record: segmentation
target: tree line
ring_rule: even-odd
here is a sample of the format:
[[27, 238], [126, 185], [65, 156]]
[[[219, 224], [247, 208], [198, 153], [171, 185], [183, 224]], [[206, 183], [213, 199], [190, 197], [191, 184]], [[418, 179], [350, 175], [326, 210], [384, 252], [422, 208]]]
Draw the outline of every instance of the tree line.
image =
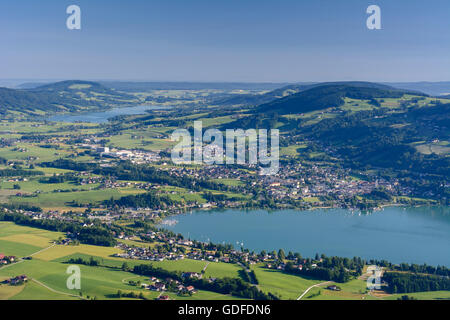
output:
[[35, 171], [19, 169], [11, 169], [7, 168], [9, 169], [1, 169], [0, 172], [0, 177], [19, 177], [33, 176], [44, 175], [44, 172], [40, 171]]
[[112, 231], [98, 226], [84, 227], [79, 223], [56, 220], [42, 219], [32, 219], [31, 217], [16, 213], [0, 213], [0, 221], [11, 221], [19, 225], [20, 225], [43, 229], [51, 231], [64, 232], [69, 232], [75, 236], [81, 243], [100, 246], [114, 246], [117, 242]]
[[173, 200], [166, 196], [160, 196], [153, 192], [143, 193], [145, 194], [132, 195], [126, 196], [116, 200], [112, 199], [104, 201], [104, 204], [110, 207], [116, 206], [120, 207], [139, 208], [144, 208], [161, 209], [170, 206], [175, 205], [177, 202]]
[[394, 294], [397, 293], [409, 293], [416, 292], [435, 291], [450, 290], [450, 278], [442, 276], [420, 274], [416, 274], [395, 272], [385, 272], [383, 275], [382, 280], [387, 282], [388, 286], [387, 291]]

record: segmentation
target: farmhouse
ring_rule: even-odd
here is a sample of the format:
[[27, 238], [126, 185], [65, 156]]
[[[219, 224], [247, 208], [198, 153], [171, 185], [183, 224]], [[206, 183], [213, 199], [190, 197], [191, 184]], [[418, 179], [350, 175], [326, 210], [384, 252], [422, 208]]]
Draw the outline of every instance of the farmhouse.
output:
[[335, 285], [331, 285], [327, 287], [328, 290], [337, 291], [341, 291], [341, 288]]
[[28, 281], [28, 277], [25, 275], [21, 275], [19, 276], [5, 280], [3, 283], [8, 284], [15, 286], [15, 285], [19, 285], [27, 281]]
[[194, 278], [200, 278], [200, 274], [195, 272], [186, 272], [182, 274], [182, 277], [191, 279]]
[[16, 261], [16, 257], [14, 256], [5, 256], [4, 254], [0, 254], [0, 264], [4, 264], [4, 265], [12, 263]]
[[191, 292], [194, 293], [195, 292], [195, 288], [192, 286], [187, 286], [186, 288], [187, 292]]
[[155, 291], [164, 291], [166, 288], [165, 284], [161, 282], [158, 282], [150, 286], [150, 290]]

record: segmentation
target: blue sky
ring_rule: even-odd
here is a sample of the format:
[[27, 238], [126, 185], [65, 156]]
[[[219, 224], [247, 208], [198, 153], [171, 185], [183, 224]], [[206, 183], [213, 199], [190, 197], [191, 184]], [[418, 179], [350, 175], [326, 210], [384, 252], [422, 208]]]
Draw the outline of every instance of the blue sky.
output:
[[[381, 81], [450, 81], [450, 0], [392, 0], [386, 1], [338, 0], [208, 0], [80, 0], [1, 0], [0, 5], [0, 78], [55, 79], [104, 79], [178, 81], [239, 81], [276, 82], [356, 80]], [[82, 30], [68, 30], [66, 26], [66, 7], [72, 4], [80, 5], [82, 12]], [[380, 5], [382, 15], [382, 30], [367, 30], [366, 25], [366, 8], [372, 4]]]

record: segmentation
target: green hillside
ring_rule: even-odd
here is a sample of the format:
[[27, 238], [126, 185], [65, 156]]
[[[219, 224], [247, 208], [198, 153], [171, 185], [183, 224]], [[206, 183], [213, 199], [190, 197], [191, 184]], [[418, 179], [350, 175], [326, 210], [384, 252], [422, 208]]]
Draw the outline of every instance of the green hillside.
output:
[[32, 89], [16, 89], [0, 88], [0, 115], [4, 116], [9, 115], [41, 115], [49, 113], [62, 112], [72, 112], [103, 109], [118, 105], [132, 104], [139, 101], [133, 96], [116, 91], [105, 87], [95, 82], [81, 81], [73, 81], [65, 81], [49, 84]]
[[[336, 82], [314, 83], [305, 83], [288, 85], [262, 94], [242, 94], [229, 96], [213, 101], [213, 104], [218, 105], [230, 106], [232, 105], [255, 106], [266, 104], [271, 105], [271, 102], [276, 102], [282, 98], [286, 98], [285, 103], [296, 94], [320, 87], [325, 91], [319, 89], [314, 92], [329, 94], [325, 88], [328, 87], [339, 87], [344, 86], [350, 88], [350, 87], [371, 89], [375, 89], [391, 91], [400, 91], [417, 94], [417, 93], [410, 90], [399, 90], [387, 85], [375, 83], [358, 81], [349, 81], [347, 82]], [[297, 95], [301, 97], [304, 95]]]
[[371, 103], [378, 105], [374, 98], [400, 98], [405, 94], [411, 93], [408, 91], [397, 89], [383, 85], [366, 83], [335, 83], [331, 84], [325, 84], [311, 88], [259, 106], [258, 109], [259, 112], [270, 112], [275, 111], [281, 114], [303, 113], [313, 111], [342, 106], [345, 102], [344, 98], [364, 100], [371, 100]]

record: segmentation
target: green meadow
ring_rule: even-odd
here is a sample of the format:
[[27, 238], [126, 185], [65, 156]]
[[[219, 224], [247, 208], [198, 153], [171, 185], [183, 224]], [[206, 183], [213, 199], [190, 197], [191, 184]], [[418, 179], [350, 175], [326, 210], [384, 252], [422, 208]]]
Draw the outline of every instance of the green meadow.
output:
[[277, 270], [267, 269], [260, 265], [250, 267], [254, 271], [259, 282], [258, 287], [265, 292], [271, 292], [284, 300], [295, 300], [310, 286], [320, 283], [321, 281], [307, 279], [299, 276], [286, 274]]
[[0, 253], [2, 253], [9, 256], [13, 256], [22, 257], [27, 256], [42, 249], [41, 247], [34, 246], [32, 245], [14, 242], [2, 240], [0, 238]]
[[211, 262], [207, 265], [206, 270], [204, 276], [207, 278], [218, 278], [231, 277], [238, 278], [239, 276], [239, 271], [244, 269], [235, 264], [226, 263], [218, 262]]
[[[23, 274], [27, 275], [30, 279], [25, 285], [14, 287], [0, 284], [0, 299], [28, 300], [93, 299], [117, 299], [116, 292], [120, 290], [125, 293], [131, 292], [142, 293], [148, 300], [158, 297], [160, 293], [146, 290], [130, 285], [127, 280], [139, 280], [143, 283], [151, 283], [148, 278], [118, 269], [125, 261], [131, 266], [147, 262], [122, 259], [110, 257], [121, 250], [116, 248], [100, 247], [87, 245], [71, 246], [52, 245], [52, 241], [63, 235], [61, 233], [20, 226], [7, 222], [0, 222], [0, 252], [9, 255], [24, 257], [36, 253], [31, 260], [25, 260], [0, 268], [0, 280]], [[77, 257], [87, 259], [93, 257], [109, 267], [96, 267], [80, 265], [81, 275], [81, 290], [71, 290], [67, 288], [66, 282], [69, 275], [65, 273], [69, 265], [64, 262]], [[170, 270], [201, 272], [206, 265], [206, 261], [187, 260], [154, 262], [154, 265]], [[171, 298], [179, 300], [224, 299], [237, 299], [230, 296], [201, 290], [192, 296], [179, 296], [175, 293], [167, 293]], [[211, 264], [210, 276], [219, 276], [224, 275], [226, 270], [232, 270], [232, 268]]]
[[52, 161], [70, 154], [65, 150], [58, 150], [51, 148], [43, 148], [35, 144], [25, 143], [17, 143], [14, 147], [4, 148], [0, 148], [0, 156], [9, 160], [25, 160], [30, 157], [36, 157], [40, 161]]

